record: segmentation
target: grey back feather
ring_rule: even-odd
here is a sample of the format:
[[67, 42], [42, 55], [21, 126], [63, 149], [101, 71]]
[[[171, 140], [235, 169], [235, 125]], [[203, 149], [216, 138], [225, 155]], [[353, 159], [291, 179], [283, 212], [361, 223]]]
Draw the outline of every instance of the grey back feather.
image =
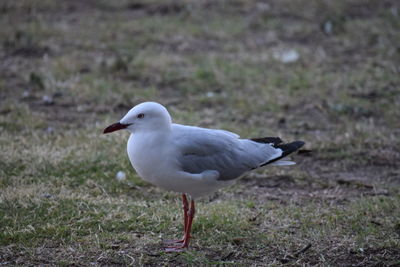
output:
[[213, 130], [202, 128], [173, 124], [172, 128], [173, 134], [172, 133], [173, 142], [178, 146], [179, 154], [178, 163], [183, 171], [191, 173], [200, 173], [207, 170], [214, 170], [219, 172], [219, 176], [218, 180], [231, 180], [239, 177], [246, 172], [259, 167], [264, 163], [270, 160], [278, 157], [282, 154], [282, 150], [274, 148], [269, 144], [259, 143], [246, 139], [239, 139], [237, 135], [233, 133], [221, 130]]

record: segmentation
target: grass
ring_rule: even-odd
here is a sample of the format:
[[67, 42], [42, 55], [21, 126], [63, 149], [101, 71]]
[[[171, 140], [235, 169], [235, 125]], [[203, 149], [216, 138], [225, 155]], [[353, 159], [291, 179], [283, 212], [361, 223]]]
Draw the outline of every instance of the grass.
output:
[[[0, 262], [4, 265], [122, 265], [145, 266], [172, 265], [248, 265], [252, 266], [309, 265], [375, 265], [394, 266], [399, 264], [400, 244], [399, 152], [398, 125], [400, 97], [399, 52], [396, 46], [399, 40], [399, 6], [396, 1], [356, 0], [327, 2], [315, 1], [184, 1], [48, 1], [2, 1], [0, 8], [0, 91]], [[191, 249], [178, 254], [163, 253], [161, 239], [180, 237], [182, 224], [181, 204], [176, 194], [156, 188], [142, 181], [131, 167], [125, 152], [127, 133], [102, 136], [101, 129], [120, 118], [135, 104], [148, 100], [157, 101], [167, 106], [176, 122], [234, 131], [244, 137], [279, 136], [286, 140], [305, 140], [312, 155], [294, 155], [298, 165], [288, 168], [269, 167], [248, 175], [232, 186], [198, 201], [198, 213], [193, 227], [194, 237]], [[277, 56], [293, 50], [299, 54], [299, 60], [284, 64]], [[127, 173], [127, 180], [119, 181], [114, 176], [121, 170]]]

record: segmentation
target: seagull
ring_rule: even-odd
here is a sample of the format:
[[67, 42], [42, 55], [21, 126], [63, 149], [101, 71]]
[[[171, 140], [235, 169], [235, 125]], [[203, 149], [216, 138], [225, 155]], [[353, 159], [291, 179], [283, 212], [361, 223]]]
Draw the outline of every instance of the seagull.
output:
[[141, 178], [148, 182], [161, 188], [182, 194], [184, 221], [184, 234], [182, 239], [166, 241], [165, 251], [170, 252], [178, 252], [188, 248], [191, 236], [191, 231], [195, 210], [195, 199], [232, 184], [236, 180], [250, 171], [269, 165], [291, 165], [296, 163], [282, 159], [305, 145], [303, 141], [296, 141], [289, 143], [285, 143], [278, 137], [270, 137], [247, 139], [242, 139], [236, 134], [228, 131], [216, 129], [210, 129], [173, 123], [170, 115], [166, 108], [157, 102], [145, 102], [135, 106], [119, 121], [105, 128], [103, 132], [105, 134], [124, 129], [129, 131], [130, 135], [127, 145], [127, 153], [133, 167]]

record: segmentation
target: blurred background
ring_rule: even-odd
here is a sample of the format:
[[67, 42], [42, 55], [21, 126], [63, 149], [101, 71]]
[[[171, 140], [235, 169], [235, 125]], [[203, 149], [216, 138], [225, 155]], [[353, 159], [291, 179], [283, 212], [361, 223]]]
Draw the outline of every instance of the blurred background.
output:
[[[225, 220], [218, 226], [218, 208], [232, 211], [227, 216], [238, 216], [235, 210], [257, 220], [269, 215], [255, 216], [254, 209], [262, 210], [266, 202], [293, 208], [290, 212], [280, 210], [277, 218], [302, 207], [318, 216], [324, 216], [322, 210], [331, 210], [331, 214], [358, 214], [351, 223], [355, 228], [340, 228], [339, 233], [323, 232], [316, 236], [299, 230], [295, 238], [323, 244], [326, 236], [337, 241], [322, 254], [329, 264], [337, 264], [393, 262], [400, 253], [398, 237], [400, 223], [393, 211], [399, 211], [400, 109], [400, 2], [393, 0], [230, 0], [191, 0], [181, 1], [159, 0], [83, 0], [1, 0], [0, 5], [0, 181], [2, 215], [1, 224], [4, 229], [0, 260], [15, 264], [19, 258], [36, 263], [51, 256], [53, 265], [76, 254], [83, 255], [79, 264], [111, 264], [98, 260], [103, 250], [107, 259], [115, 257], [118, 264], [140, 263], [152, 265], [158, 262], [204, 264], [211, 260], [247, 263], [284, 263], [286, 251], [297, 251], [302, 245], [287, 236], [276, 238], [259, 240], [260, 247], [252, 247], [252, 258], [243, 252], [243, 242], [220, 234], [198, 246], [203, 247], [213, 242], [212, 252], [206, 250], [176, 258], [164, 255], [156, 259], [147, 253], [158, 239], [155, 234], [148, 240], [132, 237], [113, 248], [108, 246], [113, 235], [119, 240], [134, 231], [146, 236], [151, 229], [176, 231], [169, 225], [140, 225], [135, 221], [144, 202], [164, 201], [174, 203], [176, 209], [164, 211], [166, 218], [180, 218], [174, 195], [154, 188], [140, 180], [130, 166], [125, 153], [126, 132], [102, 137], [101, 130], [110, 123], [117, 121], [133, 106], [144, 101], [157, 101], [168, 108], [175, 122], [234, 131], [245, 137], [280, 136], [285, 140], [304, 140], [314, 153], [294, 156], [298, 164], [295, 168], [265, 169], [246, 177], [232, 188], [214, 195], [203, 203], [217, 203], [215, 209], [203, 215], [215, 229], [234, 231]], [[243, 217], [238, 218], [252, 233], [237, 232], [238, 236], [261, 236], [272, 225], [256, 226]], [[299, 259], [300, 263], [321, 264], [321, 252], [313, 246], [308, 257]], [[63, 252], [35, 251], [39, 243], [57, 247]], [[197, 226], [198, 235], [210, 238], [212, 231]], [[104, 230], [94, 242], [98, 221], [103, 220]], [[122, 182], [114, 176], [120, 170], [128, 175]], [[155, 215], [150, 210], [144, 218], [150, 224]], [[233, 254], [223, 254], [227, 242]], [[367, 229], [362, 228], [377, 218], [381, 218]], [[87, 251], [76, 244], [89, 243]], [[130, 257], [118, 254], [123, 247]], [[129, 250], [129, 244], [136, 244], [138, 250]], [[127, 224], [114, 225], [123, 217]], [[312, 219], [307, 225], [322, 226]], [[59, 225], [66, 221], [70, 223], [66, 229]], [[123, 209], [118, 216], [110, 211]], [[99, 215], [95, 208], [105, 211]]]

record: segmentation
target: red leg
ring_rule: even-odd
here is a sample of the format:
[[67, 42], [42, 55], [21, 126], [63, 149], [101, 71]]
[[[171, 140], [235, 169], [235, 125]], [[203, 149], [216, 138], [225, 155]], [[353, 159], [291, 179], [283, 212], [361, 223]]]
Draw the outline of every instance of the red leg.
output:
[[183, 243], [180, 245], [168, 247], [166, 248], [166, 252], [178, 252], [185, 248], [188, 248], [191, 236], [191, 234], [190, 236], [193, 220], [195, 213], [195, 206], [194, 201], [192, 198], [190, 208], [188, 214], [187, 226], [185, 230], [185, 234], [184, 236]]
[[188, 219], [189, 205], [186, 194], [182, 194], [182, 198], [184, 214], [184, 232], [185, 234], [188, 223]]
[[173, 244], [173, 245], [177, 243], [183, 243], [186, 235], [186, 230], [188, 222], [188, 217], [189, 205], [186, 194], [182, 194], [182, 200], [184, 215], [184, 235], [182, 239], [178, 240], [164, 240], [163, 242], [166, 244]]
[[184, 244], [183, 242], [184, 247], [188, 247], [189, 246], [189, 242], [191, 237], [191, 230], [193, 221], [195, 214], [195, 206], [194, 201], [192, 198], [188, 216], [188, 220], [186, 230]]

